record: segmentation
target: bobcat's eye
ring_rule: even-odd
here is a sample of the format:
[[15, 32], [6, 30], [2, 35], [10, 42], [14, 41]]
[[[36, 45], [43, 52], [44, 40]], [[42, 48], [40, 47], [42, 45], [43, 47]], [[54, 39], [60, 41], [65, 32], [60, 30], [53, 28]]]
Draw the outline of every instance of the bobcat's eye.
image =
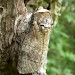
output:
[[52, 19], [48, 18], [47, 18], [43, 20], [44, 21], [40, 23], [40, 27], [41, 26], [45, 28], [50, 28], [51, 27], [53, 22]]
[[43, 26], [45, 25], [41, 25], [39, 26]]

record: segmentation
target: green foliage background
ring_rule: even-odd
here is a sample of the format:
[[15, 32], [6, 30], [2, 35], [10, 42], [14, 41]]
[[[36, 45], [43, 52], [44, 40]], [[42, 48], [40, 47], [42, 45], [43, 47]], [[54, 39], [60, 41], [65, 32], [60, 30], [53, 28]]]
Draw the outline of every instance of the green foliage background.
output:
[[75, 75], [75, 0], [63, 0], [62, 9], [61, 16], [59, 18], [58, 22], [56, 26], [53, 30], [51, 36], [49, 48], [48, 57], [47, 71], [47, 75]]
[[[58, 20], [56, 27], [54, 27], [54, 28], [51, 35], [49, 47], [48, 58], [47, 71], [47, 75], [75, 75], [75, 0], [63, 0], [62, 7], [61, 15]], [[35, 5], [31, 5], [34, 9], [39, 6], [41, 5], [45, 7], [45, 9], [48, 5], [49, 1], [53, 1], [51, 0], [35, 0]], [[57, 0], [52, 0], [55, 1]]]

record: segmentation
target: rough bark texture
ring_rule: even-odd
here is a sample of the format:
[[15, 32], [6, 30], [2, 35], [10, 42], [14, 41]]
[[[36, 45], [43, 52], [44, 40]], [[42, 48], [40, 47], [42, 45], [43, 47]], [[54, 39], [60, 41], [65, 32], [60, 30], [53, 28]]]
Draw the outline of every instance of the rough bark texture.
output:
[[21, 74], [36, 75], [47, 75], [45, 74], [46, 68], [46, 62], [45, 62], [47, 59], [48, 45], [50, 34], [51, 33], [52, 25], [53, 21], [51, 16], [52, 16], [49, 11], [42, 8], [39, 8], [38, 10], [31, 14], [28, 13], [26, 8], [24, 4], [25, 1], [27, 4], [27, 1], [21, 0], [0, 0], [0, 75], [17, 75]]

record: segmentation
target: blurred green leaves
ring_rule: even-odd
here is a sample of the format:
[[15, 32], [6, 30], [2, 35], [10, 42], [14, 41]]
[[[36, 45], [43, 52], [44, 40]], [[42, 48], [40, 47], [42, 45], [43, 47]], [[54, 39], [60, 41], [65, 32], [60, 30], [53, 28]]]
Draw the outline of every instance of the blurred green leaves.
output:
[[62, 14], [59, 18], [57, 25], [53, 30], [51, 36], [49, 48], [48, 57], [47, 71], [47, 75], [75, 75], [75, 0], [63, 0], [62, 10], [64, 11], [61, 12]]

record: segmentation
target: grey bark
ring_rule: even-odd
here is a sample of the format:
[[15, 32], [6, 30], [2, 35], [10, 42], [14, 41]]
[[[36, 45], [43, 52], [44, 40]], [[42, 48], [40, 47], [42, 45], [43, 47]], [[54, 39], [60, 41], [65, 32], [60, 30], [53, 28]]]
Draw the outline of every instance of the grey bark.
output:
[[48, 44], [50, 35], [52, 28], [52, 24], [53, 22], [51, 13], [47, 10], [42, 8], [40, 8], [36, 11], [31, 14], [27, 12], [27, 9], [24, 4], [24, 0], [0, 0], [0, 75], [19, 75], [20, 73], [22, 74], [39, 75], [46, 75], [46, 64], [48, 48]]
[[[0, 75], [17, 75], [18, 73], [19, 72], [15, 69], [16, 65], [17, 64], [12, 64], [15, 63], [11, 61], [13, 61], [16, 59], [13, 60], [13, 59], [15, 56], [13, 58], [10, 56], [12, 56], [12, 52], [11, 54], [12, 50], [11, 45], [13, 46], [12, 41], [12, 39], [14, 35], [14, 27], [16, 15], [16, 11], [15, 13], [16, 9], [15, 6], [16, 8], [16, 2], [18, 1], [11, 0], [13, 1], [9, 0], [0, 0]], [[14, 48], [16, 48], [15, 45]], [[16, 55], [14, 53], [13, 54]]]

